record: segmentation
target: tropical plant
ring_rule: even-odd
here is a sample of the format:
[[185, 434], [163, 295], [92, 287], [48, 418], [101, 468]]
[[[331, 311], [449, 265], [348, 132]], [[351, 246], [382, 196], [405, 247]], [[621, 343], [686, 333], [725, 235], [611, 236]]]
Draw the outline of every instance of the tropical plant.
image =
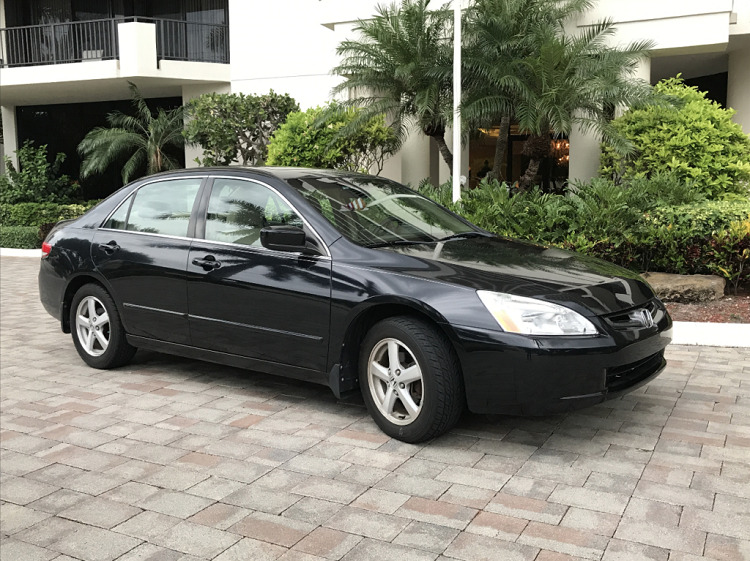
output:
[[[511, 117], [517, 122], [521, 132], [530, 134], [523, 151], [531, 160], [520, 181], [521, 188], [528, 188], [536, 182], [541, 161], [550, 154], [550, 135], [568, 135], [574, 126], [608, 139], [620, 152], [627, 153], [632, 147], [618, 136], [610, 123], [614, 108], [642, 103], [652, 98], [649, 84], [634, 78], [638, 63], [646, 57], [651, 42], [634, 42], [623, 47], [611, 46], [615, 30], [611, 20], [588, 26], [576, 35], [565, 33], [564, 24], [572, 17], [587, 9], [591, 3], [585, 0], [478, 0], [471, 11], [467, 49], [467, 96], [464, 106], [464, 117], [473, 126], [487, 126], [499, 121], [502, 128], [498, 141], [504, 144]], [[504, 156], [505, 147], [498, 144], [494, 169], [497, 174]]]
[[121, 173], [124, 184], [140, 176], [179, 167], [178, 161], [170, 153], [170, 149], [182, 150], [184, 145], [183, 131], [183, 107], [178, 107], [171, 110], [160, 108], [154, 113], [134, 83], [129, 83], [135, 115], [128, 115], [116, 110], [107, 115], [108, 127], [96, 127], [87, 134], [78, 146], [78, 151], [83, 159], [81, 166], [81, 177], [85, 178], [102, 173], [111, 166], [125, 160]]
[[592, 5], [592, 0], [475, 0], [466, 12], [463, 61], [464, 92], [461, 110], [462, 118], [468, 129], [487, 128], [499, 124], [499, 133], [495, 148], [494, 163], [487, 179], [501, 178], [501, 171], [507, 149], [510, 124], [515, 117], [515, 106], [520, 95], [524, 94], [524, 84], [519, 79], [523, 61], [539, 50], [537, 28], [544, 27], [556, 31], [562, 31], [562, 26], [573, 17], [580, 14]]
[[539, 52], [525, 60], [520, 73], [525, 92], [517, 101], [515, 111], [520, 130], [531, 134], [524, 150], [530, 158], [529, 166], [520, 181], [522, 188], [535, 184], [541, 160], [548, 155], [550, 147], [550, 134], [570, 134], [575, 124], [583, 132], [595, 133], [621, 154], [632, 152], [633, 146], [620, 136], [610, 121], [615, 107], [640, 105], [654, 100], [650, 86], [644, 81], [634, 78], [638, 64], [645, 58], [652, 43], [647, 41], [631, 43], [623, 47], [608, 46], [616, 32], [611, 22], [605, 21], [590, 26], [576, 36], [551, 32], [547, 29], [540, 29]]
[[60, 175], [60, 168], [66, 157], [64, 153], [57, 153], [54, 160], [51, 164], [47, 158], [47, 145], [35, 147], [32, 141], [27, 140], [16, 152], [19, 166], [17, 170], [10, 158], [5, 157], [6, 173], [0, 176], [0, 203], [7, 204], [50, 202], [51, 203], [70, 203], [74, 197], [78, 185], [70, 180], [67, 175]]
[[355, 97], [341, 103], [340, 110], [356, 107], [361, 110], [353, 121], [343, 130], [342, 134], [355, 129], [375, 117], [385, 115], [400, 144], [407, 136], [410, 129], [415, 127], [424, 134], [434, 139], [446, 164], [452, 170], [452, 154], [445, 141], [446, 128], [452, 112], [452, 80], [449, 74], [436, 70], [452, 65], [452, 11], [445, 7], [435, 10], [429, 10], [429, 0], [403, 0], [400, 5], [380, 6], [372, 19], [359, 21], [355, 30], [360, 36], [356, 39], [343, 41], [336, 50], [343, 60], [331, 71], [344, 79], [334, 90], [335, 94], [347, 92]]
[[275, 94], [272, 89], [268, 94], [261, 95], [229, 94], [211, 93], [202, 95], [190, 101], [187, 105], [187, 123], [185, 127], [185, 138], [189, 143], [200, 145], [204, 150], [202, 158], [197, 158], [196, 162], [203, 166], [226, 165], [238, 161], [243, 165], [262, 165], [267, 157], [267, 146], [275, 130], [286, 121], [288, 115], [300, 109], [295, 100], [287, 94]]
[[[352, 171], [371, 172], [377, 175], [382, 171], [386, 157], [396, 152], [397, 140], [392, 130], [386, 126], [382, 115], [373, 117], [366, 121], [358, 119], [360, 111], [353, 108], [341, 110], [334, 103], [325, 108], [311, 108], [304, 112], [291, 113], [286, 122], [275, 132], [268, 147], [268, 165], [278, 165], [346, 169]], [[349, 127], [354, 123], [355, 127]]]
[[670, 171], [683, 180], [692, 182], [695, 188], [713, 199], [733, 194], [747, 197], [747, 185], [750, 180], [750, 140], [739, 125], [731, 121], [735, 110], [722, 108], [719, 104], [706, 98], [706, 94], [693, 87], [687, 87], [679, 76], [661, 81], [654, 87], [659, 93], [673, 96], [682, 102], [673, 106], [650, 106], [634, 108], [613, 121], [614, 128], [635, 146], [635, 151], [625, 156], [616, 152], [613, 146], [605, 142], [602, 152], [600, 174], [618, 181], [641, 177], [649, 178], [660, 172]]
[[618, 186], [612, 180], [599, 178], [570, 185], [568, 193], [563, 195], [543, 193], [537, 187], [511, 195], [508, 185], [494, 180], [485, 180], [475, 189], [469, 191], [456, 203], [452, 203], [450, 182], [435, 188], [424, 181], [419, 187], [419, 191], [442, 202], [447, 207], [482, 227], [497, 234], [574, 250], [605, 259], [637, 271], [660, 271], [679, 274], [714, 273], [722, 276], [735, 288], [750, 276], [750, 200], [707, 201], [687, 185], [675, 179], [674, 174], [660, 174], [654, 184], [644, 179], [625, 180]]
[[51, 222], [55, 223], [61, 220], [76, 218], [95, 205], [99, 201], [88, 201], [75, 204], [45, 202], [41, 203], [31, 202], [12, 204], [0, 204], [0, 224], [7, 226], [34, 226], [38, 227]]

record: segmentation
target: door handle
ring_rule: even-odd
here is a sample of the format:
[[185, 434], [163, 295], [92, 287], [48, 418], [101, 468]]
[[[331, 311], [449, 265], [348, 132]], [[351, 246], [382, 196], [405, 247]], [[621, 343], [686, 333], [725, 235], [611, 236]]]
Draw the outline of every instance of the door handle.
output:
[[200, 258], [193, 259], [192, 262], [193, 264], [201, 267], [208, 271], [217, 269], [221, 267], [221, 262], [217, 261], [214, 256], [209, 255], [202, 259]]
[[112, 255], [115, 252], [120, 249], [120, 246], [113, 240], [105, 244], [98, 244], [98, 248], [108, 255]]

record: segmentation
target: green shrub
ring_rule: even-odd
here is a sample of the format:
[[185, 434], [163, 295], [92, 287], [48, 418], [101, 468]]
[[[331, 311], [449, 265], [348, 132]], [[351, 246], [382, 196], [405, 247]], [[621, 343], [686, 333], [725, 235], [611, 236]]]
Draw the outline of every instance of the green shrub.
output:
[[340, 110], [333, 104], [326, 108], [311, 108], [304, 112], [291, 113], [284, 124], [276, 130], [268, 146], [267, 165], [312, 167], [310, 168], [334, 168], [366, 172], [370, 170], [378, 174], [382, 171], [385, 159], [397, 149], [397, 140], [392, 130], [386, 126], [383, 117], [377, 117], [362, 123], [357, 121], [358, 112], [354, 110]]
[[0, 204], [0, 224], [7, 226], [34, 226], [39, 227], [44, 224], [71, 218], [76, 218], [98, 203], [98, 201], [88, 201], [80, 204], [33, 203], [5, 204]]
[[613, 121], [614, 127], [635, 146], [635, 153], [623, 159], [610, 145], [603, 145], [600, 172], [601, 176], [617, 180], [652, 176], [660, 172], [672, 172], [682, 180], [693, 182], [694, 187], [712, 198], [721, 198], [732, 194], [747, 196], [750, 173], [750, 140], [739, 125], [732, 121], [735, 110], [722, 108], [719, 104], [706, 98], [706, 94], [684, 84], [680, 77], [664, 80], [655, 86], [657, 92], [671, 96], [675, 99], [675, 107], [654, 105], [632, 109]]
[[35, 249], [41, 247], [41, 240], [39, 236], [39, 228], [32, 226], [0, 226], [0, 247], [8, 248]]
[[196, 158], [197, 164], [205, 166], [228, 165], [238, 161], [243, 165], [262, 165], [267, 158], [267, 146], [272, 134], [286, 119], [289, 113], [300, 110], [297, 102], [287, 94], [277, 94], [271, 89], [268, 94], [258, 95], [208, 93], [191, 100], [186, 107], [188, 118], [185, 128], [184, 135], [188, 143], [200, 145], [204, 150], [202, 158]]
[[705, 201], [698, 204], [688, 204], [672, 206], [658, 206], [645, 216], [645, 222], [655, 225], [670, 226], [687, 234], [698, 234], [707, 235], [714, 231], [728, 228], [731, 223], [750, 219], [750, 200], [746, 201]]
[[72, 201], [78, 185], [72, 182], [68, 176], [64, 175], [59, 176], [59, 169], [66, 156], [62, 153], [57, 154], [52, 165], [47, 161], [47, 145], [35, 147], [31, 141], [27, 141], [16, 152], [20, 169], [15, 168], [10, 158], [6, 157], [6, 174], [0, 176], [0, 203], [13, 204], [28, 202], [41, 202], [68, 203]]

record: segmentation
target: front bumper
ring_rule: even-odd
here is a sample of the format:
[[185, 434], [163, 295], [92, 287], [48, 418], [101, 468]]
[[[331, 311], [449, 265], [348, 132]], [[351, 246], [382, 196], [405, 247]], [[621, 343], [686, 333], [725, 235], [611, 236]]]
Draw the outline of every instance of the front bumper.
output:
[[524, 415], [544, 415], [561, 413], [593, 405], [629, 392], [647, 383], [658, 375], [665, 367], [664, 351], [672, 336], [672, 321], [664, 311], [657, 324], [650, 328], [623, 331], [609, 330], [597, 337], [531, 337], [501, 332], [489, 332], [466, 327], [454, 327], [463, 372], [468, 409], [477, 413]]

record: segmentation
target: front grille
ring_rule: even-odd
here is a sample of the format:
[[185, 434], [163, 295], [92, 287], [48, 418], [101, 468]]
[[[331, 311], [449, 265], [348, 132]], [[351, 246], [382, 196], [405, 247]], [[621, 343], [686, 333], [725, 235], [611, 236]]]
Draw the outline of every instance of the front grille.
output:
[[649, 377], [661, 368], [664, 363], [664, 350], [639, 361], [625, 365], [606, 369], [606, 386], [609, 391], [616, 392], [627, 388]]
[[605, 316], [605, 320], [610, 326], [616, 330], [621, 331], [645, 329], [652, 326], [645, 325], [641, 319], [641, 311], [647, 311], [650, 315], [655, 326], [663, 317], [664, 312], [654, 299], [643, 305], [633, 308]]

